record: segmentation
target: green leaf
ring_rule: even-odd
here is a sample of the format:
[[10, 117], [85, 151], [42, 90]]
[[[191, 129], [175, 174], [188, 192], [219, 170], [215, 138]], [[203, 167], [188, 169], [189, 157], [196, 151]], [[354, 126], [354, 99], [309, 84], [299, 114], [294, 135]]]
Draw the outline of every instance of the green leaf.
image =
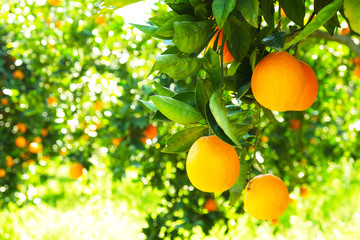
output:
[[284, 49], [286, 49], [290, 47], [308, 36], [319, 28], [324, 24], [341, 8], [343, 0], [334, 0], [334, 2], [333, 2], [322, 9], [320, 11], [316, 16], [293, 40], [286, 44], [285, 43]]
[[274, 9], [273, 0], [259, 0], [260, 6], [261, 12], [262, 10], [262, 15], [263, 15], [265, 20], [270, 27], [273, 28], [274, 28]]
[[214, 89], [216, 89], [221, 85], [222, 79], [221, 72], [221, 68], [219, 59], [219, 55], [211, 48], [209, 48], [206, 53], [204, 57], [204, 62], [203, 67], [206, 72], [207, 72], [212, 83]]
[[122, 1], [116, 0], [105, 0], [102, 2], [102, 6], [106, 8], [101, 9], [97, 15], [101, 15], [115, 10], [126, 6], [131, 4], [139, 2], [141, 0], [120, 0]]
[[226, 134], [236, 145], [240, 147], [240, 144], [237, 139], [233, 132], [231, 125], [227, 117], [227, 115], [225, 107], [218, 92], [216, 91], [215, 91], [210, 98], [209, 105], [211, 111], [216, 121]]
[[212, 23], [209, 19], [205, 21], [200, 21], [194, 22], [188, 21], [176, 22], [173, 24], [175, 31], [174, 37], [173, 38], [173, 42], [179, 50], [185, 53], [193, 53], [201, 48], [204, 44], [208, 37], [212, 31]]
[[212, 11], [218, 26], [221, 30], [228, 16], [234, 9], [236, 4], [236, 0], [214, 0], [212, 6]]
[[187, 128], [183, 130], [176, 133], [169, 138], [167, 139], [166, 146], [161, 152], [168, 153], [176, 153], [187, 152], [196, 140], [197, 140], [209, 131], [207, 127], [199, 126], [200, 127], [195, 127]]
[[[238, 178], [233, 186], [229, 189], [230, 195], [230, 200], [229, 205], [232, 206], [240, 199], [241, 195], [242, 192], [247, 183], [247, 176], [252, 166], [251, 164], [243, 163], [240, 167], [240, 172]], [[243, 149], [243, 151], [247, 151], [244, 149]]]
[[231, 116], [239, 113], [243, 111], [243, 110], [240, 106], [234, 105], [226, 105], [225, 107], [227, 112], [227, 116]]
[[174, 17], [168, 21], [160, 28], [156, 31], [156, 34], [166, 37], [173, 37], [175, 33], [174, 26], [173, 26], [175, 22], [188, 21], [194, 21], [197, 19], [194, 17], [189, 15], [185, 15], [185, 14], [183, 15], [179, 15]]
[[176, 12], [172, 11], [167, 11], [169, 12], [165, 12], [150, 18], [149, 19], [152, 23], [160, 27], [162, 26], [171, 19], [179, 15]]
[[159, 111], [158, 110], [152, 102], [148, 101], [140, 100], [141, 104], [142, 103], [148, 108], [152, 111], [155, 112]]
[[266, 117], [267, 118], [268, 118], [271, 123], [278, 123], [278, 122], [275, 117], [272, 111], [264, 107], [262, 108], [264, 113], [264, 114]]
[[259, 4], [258, 0], [240, 0], [242, 1], [237, 1], [236, 7], [237, 7], [247, 22], [256, 28], [258, 27], [258, 18], [259, 8]]
[[180, 101], [185, 103], [195, 108], [196, 108], [195, 96], [195, 92], [191, 91], [186, 91], [178, 93], [173, 97], [173, 98]]
[[289, 19], [293, 21], [300, 26], [302, 26], [304, 25], [303, 20], [305, 16], [305, 5], [304, 0], [280, 0], [280, 3], [286, 15]]
[[360, 1], [358, 0], [344, 0], [344, 13], [349, 22], [350, 26], [351, 29], [357, 33], [360, 34]]
[[150, 35], [150, 36], [162, 39], [172, 39], [170, 38], [158, 35], [157, 33], [156, 35], [156, 31], [159, 29], [157, 27], [145, 25], [134, 24], [130, 24], [133, 26], [137, 28], [141, 31], [148, 35]]
[[247, 54], [249, 50], [250, 46], [250, 34], [248, 29], [245, 24], [247, 23], [236, 24], [231, 22], [226, 24], [225, 23], [224, 30], [226, 35], [228, 39], [228, 48], [231, 54], [234, 58], [237, 61], [241, 61]]
[[195, 98], [197, 107], [202, 115], [204, 116], [202, 117], [206, 117], [206, 111], [205, 113], [206, 105], [209, 100], [209, 95], [208, 97], [207, 91], [201, 79], [198, 79], [197, 81], [195, 94]]
[[166, 117], [165, 117], [158, 109], [152, 117], [151, 120], [154, 121], [170, 122], [171, 120]]
[[277, 50], [281, 50], [284, 47], [285, 43], [286, 33], [284, 32], [277, 32], [272, 35], [263, 39], [264, 44], [269, 47]]
[[223, 130], [218, 124], [215, 119], [210, 109], [209, 102], [206, 104], [206, 108], [205, 110], [207, 122], [208, 122], [214, 134], [218, 137], [223, 141], [231, 145], [234, 145], [233, 141], [227, 136]]
[[176, 80], [182, 79], [189, 76], [195, 72], [198, 71], [202, 64], [202, 60], [197, 58], [191, 58], [181, 57], [176, 54], [164, 54], [166, 55], [162, 55], [156, 56], [156, 61], [150, 73], [157, 70], [168, 75], [172, 78]]
[[194, 123], [199, 121], [203, 119], [201, 115], [196, 109], [189, 105], [178, 100], [169, 97], [154, 95], [156, 96], [150, 96], [150, 99], [163, 115], [173, 121], [181, 124], [185, 124]]
[[193, 14], [193, 9], [189, 2], [189, 0], [165, 0], [165, 3], [173, 10], [179, 14]]
[[168, 88], [162, 86], [157, 82], [155, 80], [154, 85], [156, 90], [158, 94], [162, 96], [173, 97], [176, 93], [171, 90]]
[[234, 134], [237, 138], [238, 139], [242, 139], [253, 127], [254, 126], [250, 123], [244, 123], [240, 124], [234, 124], [233, 127]]

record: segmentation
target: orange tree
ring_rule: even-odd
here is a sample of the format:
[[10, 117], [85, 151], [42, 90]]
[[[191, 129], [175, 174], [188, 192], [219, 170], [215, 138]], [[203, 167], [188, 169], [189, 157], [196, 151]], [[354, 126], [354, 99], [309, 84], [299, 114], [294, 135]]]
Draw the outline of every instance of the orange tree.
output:
[[[288, 120], [297, 117], [301, 125], [310, 118], [330, 109], [314, 100], [316, 95], [321, 98], [330, 96], [329, 89], [333, 84], [326, 81], [327, 75], [336, 76], [339, 72], [325, 71], [329, 66], [320, 67], [320, 56], [329, 54], [311, 48], [315, 38], [321, 51], [325, 49], [323, 41], [335, 41], [347, 45], [349, 49], [344, 50], [345, 60], [332, 61], [330, 69], [340, 69], [339, 76], [344, 76], [348, 59], [360, 54], [358, 39], [360, 31], [358, 18], [360, 14], [353, 9], [359, 8], [358, 2], [347, 0], [321, 1], [284, 0], [278, 1], [256, 0], [243, 1], [239, 0], [180, 0], [170, 1], [164, 0], [169, 10], [151, 17], [148, 25], [132, 24], [149, 36], [163, 40], [167, 45], [167, 49], [157, 56], [150, 73], [164, 74], [172, 79], [168, 85], [155, 84], [157, 95], [150, 96], [148, 101], [143, 100], [144, 105], [154, 112], [153, 121], [170, 121], [184, 126], [183, 130], [177, 132], [167, 140], [163, 153], [183, 154], [190, 150], [194, 143], [203, 136], [215, 135], [224, 142], [234, 146], [239, 153], [240, 171], [237, 181], [224, 195], [233, 206], [239, 199], [244, 188], [252, 175], [258, 175], [266, 170], [274, 173], [284, 180], [290, 191], [306, 181], [304, 169], [308, 163], [304, 158], [315, 153], [313, 149], [304, 146], [308, 136], [318, 134], [309, 129], [304, 136], [303, 127], [284, 135], [284, 127], [290, 129]], [[163, 217], [177, 212], [168, 210], [168, 214], [158, 214], [155, 222], [146, 229], [146, 233], [160, 233]], [[112, 9], [103, 8], [99, 14], [137, 2], [138, 0], [116, 2], [104, 0], [104, 6]], [[335, 33], [340, 26], [340, 22], [349, 26], [351, 36], [340, 36]], [[173, 91], [172, 84], [185, 84], [184, 91]], [[330, 160], [337, 161], [342, 152], [334, 148], [330, 149], [338, 154]], [[316, 158], [311, 167], [315, 165], [328, 154]], [[270, 141], [261, 136], [262, 129]], [[285, 148], [291, 144], [297, 144], [296, 148]], [[263, 62], [271, 56], [276, 56], [268, 62]], [[283, 60], [276, 57], [281, 55], [287, 55]], [[254, 84], [258, 77], [261, 82]], [[322, 147], [331, 148], [327, 143]], [[355, 68], [349, 64], [348, 69]], [[314, 145], [314, 138], [310, 143]], [[255, 71], [259, 72], [255, 77]]]

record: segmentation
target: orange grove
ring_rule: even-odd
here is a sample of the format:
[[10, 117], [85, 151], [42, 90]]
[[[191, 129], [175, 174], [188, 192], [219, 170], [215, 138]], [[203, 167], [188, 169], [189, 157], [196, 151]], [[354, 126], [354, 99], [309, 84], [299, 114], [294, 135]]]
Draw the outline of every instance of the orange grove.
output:
[[0, 169], [0, 178], [4, 178], [6, 176], [6, 172], [5, 169], [1, 168]]
[[191, 183], [198, 189], [204, 192], [223, 192], [229, 189], [235, 182], [239, 174], [240, 164], [237, 152], [232, 146], [222, 141], [216, 136], [204, 136], [195, 141], [188, 153], [186, 163], [186, 172]]
[[146, 143], [146, 140], [149, 139], [153, 139], [158, 135], [158, 131], [157, 127], [152, 125], [153, 124], [149, 124], [147, 127], [147, 128], [141, 133], [145, 136], [139, 139], [144, 143]]
[[309, 192], [308, 188], [304, 185], [302, 185], [300, 189], [300, 196], [304, 198], [307, 198], [309, 194]]
[[15, 139], [15, 143], [17, 147], [22, 148], [26, 147], [27, 143], [26, 139], [22, 136], [20, 136]]
[[354, 70], [354, 75], [358, 78], [360, 79], [360, 65], [358, 66], [356, 66]]
[[112, 144], [116, 146], [119, 146], [123, 139], [124, 138], [113, 138], [112, 140]]
[[75, 164], [72, 164], [69, 170], [69, 175], [71, 179], [75, 180], [79, 178], [82, 174], [83, 172], [83, 168], [82, 164], [78, 163], [73, 163]]
[[8, 104], [8, 99], [7, 98], [3, 98], [2, 100], [1, 98], [1, 104], [5, 106], [6, 105]]
[[215, 200], [211, 198], [207, 200], [204, 205], [204, 208], [210, 212], [213, 212], [217, 210], [217, 206]]
[[300, 128], [300, 121], [297, 119], [291, 119], [290, 122], [290, 127], [292, 130], [296, 130]]
[[44, 129], [41, 129], [41, 134], [43, 137], [47, 137], [48, 135], [48, 130], [46, 128], [42, 128]]
[[[206, 49], [213, 48], [216, 40], [218, 37], [217, 48], [218, 50], [221, 45], [222, 45], [223, 34], [223, 30], [219, 31], [219, 33], [214, 35], [210, 41]], [[223, 48], [223, 61], [224, 63], [228, 63], [234, 61], [234, 59], [229, 50], [228, 49], [227, 44], [225, 41]], [[217, 27], [214, 29], [216, 30], [219, 28]]]
[[14, 165], [14, 161], [12, 157], [11, 156], [7, 156], [5, 159], [5, 163], [7, 167], [12, 167]]
[[18, 129], [21, 133], [25, 133], [27, 129], [26, 125], [23, 123], [19, 123], [16, 125]]
[[48, 3], [52, 6], [58, 6], [60, 4], [60, 0], [49, 0]]
[[32, 142], [30, 143], [28, 148], [31, 153], [38, 154], [38, 153], [42, 152], [43, 148], [43, 147], [40, 143], [36, 142]]
[[247, 212], [252, 216], [258, 219], [267, 220], [275, 219], [282, 215], [288, 206], [289, 196], [288, 190], [286, 186], [283, 181], [279, 178], [271, 174], [266, 174], [262, 175], [259, 175], [253, 178], [248, 184], [245, 189], [244, 198], [244, 207]]

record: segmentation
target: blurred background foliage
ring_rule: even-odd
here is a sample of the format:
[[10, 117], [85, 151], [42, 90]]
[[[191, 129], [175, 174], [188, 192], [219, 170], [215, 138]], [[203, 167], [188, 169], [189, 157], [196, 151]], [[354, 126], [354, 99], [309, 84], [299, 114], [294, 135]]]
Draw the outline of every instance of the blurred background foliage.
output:
[[[244, 213], [241, 201], [233, 207], [228, 207], [228, 192], [216, 198], [216, 210], [203, 206], [215, 196], [193, 189], [185, 173], [186, 154], [172, 155], [159, 152], [165, 145], [166, 139], [183, 127], [165, 122], [152, 123], [150, 112], [140, 101], [155, 93], [154, 80], [176, 91], [184, 91], [194, 84], [196, 79], [172, 82], [166, 75], [147, 76], [157, 54], [166, 47], [164, 43], [145, 35], [125, 22], [119, 10], [94, 18], [101, 2], [93, 0], [81, 1], [51, 1], [13, 0], [4, 2], [0, 8], [0, 169], [1, 239], [233, 239], [238, 236], [247, 239], [353, 239], [359, 235], [360, 211], [359, 197], [359, 152], [360, 148], [359, 89], [360, 75], [356, 76], [357, 60], [347, 47], [337, 43], [311, 37], [299, 46], [298, 58], [308, 63], [316, 71], [319, 81], [319, 95], [313, 106], [305, 112], [291, 112], [276, 114], [276, 122], [263, 119], [261, 144], [256, 149], [248, 148], [249, 159], [254, 154], [268, 172], [272, 172], [284, 180], [290, 190], [292, 201], [287, 211], [277, 220], [264, 222], [256, 220]], [[81, 178], [73, 181], [69, 176], [69, 166], [76, 161], [86, 168]], [[149, 16], [168, 9], [160, 2], [155, 2], [152, 10], [148, 9]], [[146, 130], [151, 123], [155, 128], [155, 137]], [[260, 169], [254, 168], [253, 175], [260, 173]], [[19, 137], [26, 138], [22, 147]]]

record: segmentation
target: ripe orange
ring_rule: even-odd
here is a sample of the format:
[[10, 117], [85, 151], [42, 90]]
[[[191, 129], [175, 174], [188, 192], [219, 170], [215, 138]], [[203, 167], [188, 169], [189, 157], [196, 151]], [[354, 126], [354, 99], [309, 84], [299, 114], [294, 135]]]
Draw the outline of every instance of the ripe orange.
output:
[[149, 124], [146, 129], [141, 133], [145, 136], [139, 139], [144, 143], [146, 143], [147, 138], [148, 139], [152, 139], [154, 138], [158, 135], [158, 131], [157, 127], [156, 127], [151, 124]]
[[12, 157], [11, 156], [7, 156], [5, 160], [5, 163], [7, 167], [12, 167], [14, 165], [14, 161]]
[[302, 185], [300, 189], [300, 196], [304, 198], [308, 197], [309, 193], [309, 192], [308, 188], [304, 185]]
[[290, 127], [292, 130], [296, 130], [300, 128], [300, 121], [297, 119], [291, 119], [290, 122]]
[[41, 129], [41, 134], [43, 137], [47, 137], [48, 135], [48, 130], [46, 128], [42, 128], [44, 129]]
[[26, 139], [22, 136], [20, 136], [15, 139], [15, 143], [17, 147], [22, 148], [26, 147], [27, 143]]
[[2, 100], [1, 98], [1, 104], [5, 106], [6, 105], [8, 104], [8, 99], [7, 98], [3, 98]]
[[97, 18], [96, 16], [94, 23], [95, 21], [95, 24], [101, 25], [106, 23], [106, 20], [104, 16], [98, 16]]
[[100, 100], [98, 101], [94, 104], [94, 110], [97, 111], [101, 111], [103, 108], [103, 102]]
[[32, 153], [37, 154], [41, 152], [42, 152], [43, 148], [43, 147], [40, 143], [36, 142], [31, 142], [29, 145], [29, 151]]
[[289, 195], [287, 187], [281, 179], [271, 174], [265, 174], [263, 175], [259, 175], [253, 178], [248, 184], [245, 189], [244, 200], [244, 207], [247, 212], [252, 216], [258, 219], [269, 220], [277, 218], [283, 214], [287, 207], [289, 199]]
[[22, 123], [19, 123], [16, 125], [18, 129], [21, 133], [25, 133], [27, 129], [26, 125]]
[[267, 136], [262, 136], [261, 138], [261, 142], [264, 142], [265, 143], [269, 141], [269, 137]]
[[350, 28], [348, 27], [344, 28], [339, 29], [341, 35], [348, 35], [350, 32]]
[[298, 60], [298, 61], [301, 65], [304, 71], [305, 77], [305, 86], [302, 95], [297, 101], [294, 108], [292, 110], [302, 111], [307, 109], [308, 108], [313, 104], [316, 99], [318, 92], [318, 81], [315, 73], [310, 66], [302, 61]]
[[52, 6], [58, 6], [60, 4], [60, 0], [49, 0], [48, 3]]
[[262, 59], [256, 66], [253, 72], [251, 83], [252, 92], [256, 100], [262, 105], [270, 110], [279, 111], [284, 111], [295, 110], [294, 107], [302, 95], [305, 85], [305, 74], [302, 66], [293, 56], [286, 52], [273, 52]]
[[58, 101], [59, 100], [55, 97], [48, 97], [47, 100], [48, 105], [53, 107], [57, 105]]
[[33, 142], [39, 143], [43, 142], [42, 141], [41, 137], [38, 136], [34, 138]]
[[[223, 34], [223, 30], [222, 30], [217, 34], [216, 33], [210, 41], [206, 49], [213, 48], [214, 45], [217, 37], [218, 34], [219, 35], [217, 45], [217, 50], [222, 44]], [[234, 61], [234, 59], [229, 50], [228, 49], [226, 41], [224, 44], [223, 51], [223, 61], [224, 63], [228, 63]], [[216, 30], [219, 28], [217, 27], [214, 29]]]
[[113, 138], [112, 140], [112, 144], [116, 146], [119, 146], [123, 139], [124, 138]]
[[0, 169], [0, 178], [4, 178], [6, 176], [6, 172], [5, 169], [1, 168]]
[[78, 163], [73, 163], [75, 164], [72, 164], [69, 170], [69, 174], [70, 178], [74, 179], [75, 180], [79, 178], [82, 174], [83, 172], [83, 168], [82, 164]]
[[229, 189], [235, 182], [239, 174], [240, 166], [238, 155], [234, 148], [221, 140], [216, 136], [205, 137], [200, 138], [194, 142], [189, 151], [186, 162], [186, 169], [188, 177], [191, 183], [198, 189], [205, 192], [223, 192]]
[[66, 147], [62, 147], [59, 152], [60, 155], [64, 157], [65, 156], [67, 155], [67, 148]]
[[211, 198], [207, 200], [204, 205], [204, 208], [210, 212], [213, 212], [217, 210], [217, 206], [215, 201], [213, 201], [215, 200]]
[[24, 73], [23, 72], [19, 70], [15, 70], [13, 74], [13, 78], [16, 79], [18, 79], [23, 80], [24, 78]]
[[360, 61], [359, 57], [355, 56], [354, 59], [355, 66], [356, 65], [360, 65]]
[[354, 70], [354, 75], [358, 78], [360, 78], [360, 66], [356, 66]]

